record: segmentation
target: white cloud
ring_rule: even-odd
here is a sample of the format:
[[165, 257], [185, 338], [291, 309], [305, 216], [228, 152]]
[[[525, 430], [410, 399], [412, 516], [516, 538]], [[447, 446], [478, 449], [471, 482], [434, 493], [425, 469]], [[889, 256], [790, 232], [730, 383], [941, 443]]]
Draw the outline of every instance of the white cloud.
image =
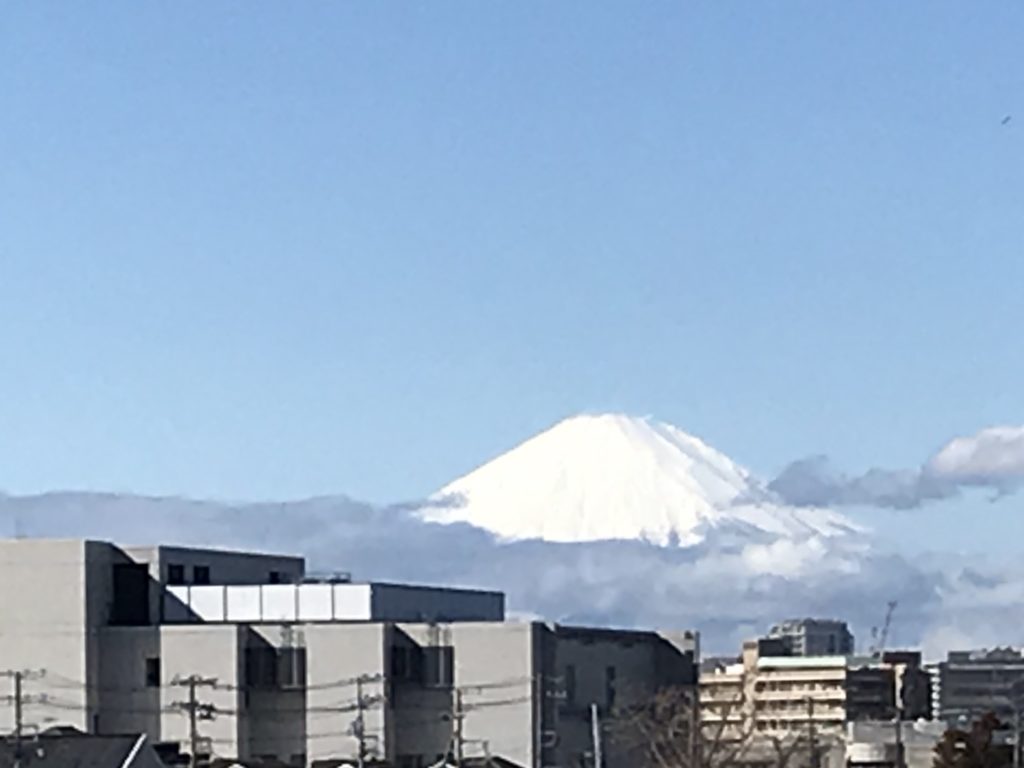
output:
[[1024, 480], [1024, 426], [998, 426], [982, 430], [970, 436], [957, 437], [948, 443], [930, 459], [925, 468], [926, 473], [964, 485], [990, 486], [1004, 489], [1015, 485]]
[[916, 508], [927, 502], [953, 497], [966, 487], [989, 488], [1001, 495], [1015, 491], [1024, 481], [1024, 426], [998, 426], [982, 430], [972, 435], [954, 438], [917, 469], [889, 469], [873, 468], [860, 475], [848, 475], [835, 470], [826, 456], [815, 456], [791, 462], [767, 487], [782, 502], [802, 507], [865, 506], [899, 509]]
[[[393, 579], [499, 588], [507, 591], [509, 612], [560, 621], [631, 626], [701, 629], [708, 650], [732, 651], [756, 627], [764, 628], [787, 615], [823, 614], [847, 617], [864, 636], [895, 592], [902, 603], [920, 609], [923, 626], [941, 613], [935, 575], [900, 558], [875, 554], [867, 541], [851, 536], [834, 541], [818, 538], [741, 541], [729, 534], [694, 547], [662, 547], [646, 542], [604, 541], [582, 543], [500, 542], [484, 531], [462, 524], [447, 526], [419, 521], [408, 509], [378, 508], [339, 498], [284, 504], [226, 505], [168, 500], [76, 494], [32, 499], [0, 498], [0, 531], [9, 530], [12, 516], [21, 515], [27, 535], [87, 536], [144, 543], [140, 536], [172, 543], [245, 547], [307, 554], [316, 569], [346, 570], [363, 579]], [[917, 641], [909, 625], [899, 642]]]

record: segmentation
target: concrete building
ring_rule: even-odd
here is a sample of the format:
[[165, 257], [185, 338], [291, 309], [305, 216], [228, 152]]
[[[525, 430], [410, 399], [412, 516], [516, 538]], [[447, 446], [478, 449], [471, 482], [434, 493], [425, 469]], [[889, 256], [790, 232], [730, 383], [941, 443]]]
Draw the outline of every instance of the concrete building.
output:
[[813, 656], [854, 655], [854, 638], [846, 623], [838, 620], [805, 618], [787, 620], [773, 626], [767, 635], [768, 639], [781, 641], [782, 647], [788, 652], [775, 655]]
[[773, 746], [800, 742], [812, 744], [824, 754], [834, 745], [842, 744], [849, 723], [859, 721], [894, 720], [897, 713], [897, 669], [878, 659], [847, 656], [762, 656], [763, 643], [755, 640], [745, 643], [741, 659], [731, 664], [721, 664], [715, 669], [704, 669], [700, 682], [701, 720], [705, 733], [729, 741], [749, 740], [751, 747], [746, 751], [751, 762], [765, 761]]
[[1002, 649], [967, 651], [955, 651], [948, 653], [946, 660], [938, 664], [935, 670], [937, 717], [951, 723], [974, 719], [991, 711], [1005, 724], [1013, 723], [1016, 708], [1024, 704], [1024, 657], [1019, 649], [1006, 648]]
[[[605, 717], [611, 708], [646, 698], [663, 685], [696, 685], [697, 638], [691, 633], [630, 632], [504, 621], [504, 597], [499, 593], [390, 584], [354, 584], [343, 578], [309, 579], [299, 558], [178, 548], [121, 548], [102, 541], [0, 540], [0, 669], [20, 672], [28, 724], [66, 724], [96, 734], [145, 733], [152, 743], [176, 743], [188, 752], [195, 736], [196, 752], [230, 758], [280, 760], [296, 766], [336, 764], [341, 758], [376, 758], [402, 768], [418, 768], [453, 752], [468, 757], [499, 756], [522, 766], [576, 765], [591, 748], [589, 713], [593, 703]], [[610, 743], [605, 753], [608, 768], [630, 764]], [[12, 729], [11, 710], [0, 708], [0, 730]], [[190, 730], [190, 708], [198, 714], [195, 734]]]
[[843, 749], [846, 766], [850, 768], [932, 768], [935, 756], [933, 751], [945, 732], [945, 725], [937, 721], [901, 722], [898, 733], [896, 722], [856, 722], [848, 724], [845, 743]]

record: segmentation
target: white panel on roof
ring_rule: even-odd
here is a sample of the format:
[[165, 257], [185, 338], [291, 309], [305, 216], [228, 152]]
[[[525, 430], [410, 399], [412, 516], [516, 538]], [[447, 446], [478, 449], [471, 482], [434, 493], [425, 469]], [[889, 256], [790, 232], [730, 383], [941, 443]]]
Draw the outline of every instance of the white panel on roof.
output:
[[371, 591], [371, 586], [367, 584], [337, 584], [332, 586], [334, 591], [334, 618], [338, 620], [367, 621], [372, 618]]
[[262, 620], [288, 622], [294, 621], [298, 618], [296, 585], [263, 585], [262, 590]]
[[234, 622], [257, 622], [261, 620], [261, 588], [257, 586], [229, 586], [227, 590], [227, 620]]
[[203, 620], [216, 622], [225, 620], [224, 597], [224, 587], [218, 586], [201, 586], [188, 588], [188, 598], [191, 611]]
[[303, 584], [298, 587], [299, 605], [299, 621], [328, 621], [333, 618], [332, 607], [332, 587], [328, 584]]

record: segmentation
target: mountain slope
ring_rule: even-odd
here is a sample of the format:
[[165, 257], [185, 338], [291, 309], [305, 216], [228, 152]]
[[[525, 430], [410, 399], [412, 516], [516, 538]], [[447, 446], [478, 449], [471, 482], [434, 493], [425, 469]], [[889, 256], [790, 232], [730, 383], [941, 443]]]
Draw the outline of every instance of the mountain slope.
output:
[[839, 536], [857, 529], [844, 517], [827, 510], [791, 508], [772, 503], [747, 470], [698, 439], [669, 424], [614, 414], [575, 416], [560, 423], [441, 489], [420, 512], [422, 519], [441, 523], [466, 522], [509, 540], [533, 538], [561, 542], [625, 539], [689, 545], [705, 540], [711, 532], [751, 538], [761, 534], [773, 537]]

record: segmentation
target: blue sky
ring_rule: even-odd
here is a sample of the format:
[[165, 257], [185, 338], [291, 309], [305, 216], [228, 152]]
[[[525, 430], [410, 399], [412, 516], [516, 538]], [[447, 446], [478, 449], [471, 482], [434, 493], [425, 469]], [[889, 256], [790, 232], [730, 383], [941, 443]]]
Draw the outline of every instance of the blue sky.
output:
[[[1024, 6], [1018, 3], [688, 2], [151, 3], [135, 1], [85, 5], [9, 4], [0, 14], [0, 487], [15, 493], [70, 487], [244, 498], [281, 498], [340, 492], [379, 501], [419, 497], [563, 416], [586, 410], [652, 414], [690, 430], [766, 476], [804, 454], [829, 453], [841, 467], [915, 466], [951, 436], [1024, 419], [1022, 323], [1024, 164]], [[921, 518], [886, 512], [900, 531], [911, 531]]]

